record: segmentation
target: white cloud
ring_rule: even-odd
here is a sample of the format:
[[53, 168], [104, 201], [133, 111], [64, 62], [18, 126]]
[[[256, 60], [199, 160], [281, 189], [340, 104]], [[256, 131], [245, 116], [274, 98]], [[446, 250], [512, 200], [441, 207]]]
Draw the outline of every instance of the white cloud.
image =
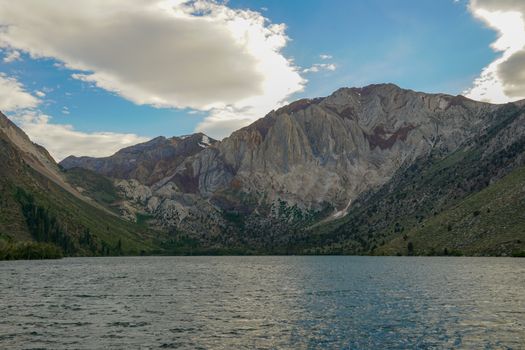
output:
[[[290, 95], [303, 89], [305, 82], [292, 61], [283, 56], [282, 51], [288, 41], [285, 24], [272, 24], [258, 12], [233, 9], [210, 0], [199, 0], [188, 2], [180, 0], [101, 0], [79, 1], [53, 0], [28, 0], [22, 1], [0, 0], [0, 24], [4, 27], [0, 34], [0, 48], [23, 50], [34, 58], [51, 57], [62, 63], [65, 68], [75, 70], [74, 78], [93, 83], [99, 87], [114, 92], [135, 103], [160, 107], [190, 108], [210, 112], [210, 117], [197, 128], [218, 138], [245, 124], [234, 125], [231, 121], [251, 121], [283, 103]], [[233, 126], [228, 131], [222, 129], [225, 123]], [[232, 115], [232, 111], [243, 111], [243, 115]]]
[[498, 39], [490, 45], [495, 52], [502, 52], [500, 56], [483, 69], [480, 75], [474, 82], [472, 87], [463, 93], [467, 96], [474, 99], [498, 103], [502, 103], [525, 98], [525, 2], [521, 0], [471, 0], [469, 8], [473, 15], [498, 32]]
[[[60, 160], [70, 155], [108, 156], [120, 149], [137, 143], [147, 141], [147, 137], [141, 137], [134, 134], [125, 134], [109, 132], [98, 132], [88, 133], [77, 131], [70, 125], [50, 123], [52, 117], [42, 114], [37, 110], [40, 100], [26, 91], [23, 85], [13, 77], [9, 77], [0, 72], [0, 111], [4, 112], [12, 120], [27, 133], [31, 140], [45, 147], [56, 160]], [[68, 108], [64, 107], [62, 113], [69, 112]], [[37, 90], [34, 94], [40, 95]]]
[[320, 59], [325, 60], [332, 59], [333, 57], [332, 55], [326, 54], [323, 54], [319, 55]]
[[3, 61], [5, 63], [10, 63], [16, 61], [21, 60], [21, 56], [20, 52], [16, 50], [11, 50], [13, 51], [10, 51], [4, 56]]
[[39, 99], [35, 97], [26, 91], [21, 83], [14, 78], [6, 76], [4, 73], [0, 73], [0, 110], [4, 112], [13, 112], [13, 111], [36, 107], [40, 103]]
[[25, 111], [27, 112], [8, 116], [12, 120], [26, 132], [32, 141], [45, 147], [58, 162], [69, 155], [99, 157], [108, 156], [125, 147], [149, 140], [134, 134], [127, 134], [108, 132], [96, 132], [88, 133], [77, 131], [71, 125], [63, 124], [55, 124], [51, 123], [51, 117], [34, 111]]
[[331, 63], [316, 63], [311, 66], [311, 67], [303, 69], [302, 72], [305, 73], [317, 73], [321, 71], [335, 71], [337, 67], [336, 66], [335, 64]]
[[[253, 116], [253, 110], [249, 110], [249, 108], [241, 109], [237, 109], [231, 106], [228, 107], [211, 111], [208, 117], [197, 126], [196, 130], [204, 133], [217, 139], [227, 136], [233, 131], [239, 129], [239, 126], [245, 126], [253, 122], [256, 118], [264, 116], [269, 110], [264, 111], [260, 110], [260, 114]], [[287, 103], [286, 102], [282, 102], [277, 108]]]
[[37, 90], [36, 92], [35, 90], [35, 95], [36, 95], [41, 98], [45, 97], [46, 96], [45, 92]]

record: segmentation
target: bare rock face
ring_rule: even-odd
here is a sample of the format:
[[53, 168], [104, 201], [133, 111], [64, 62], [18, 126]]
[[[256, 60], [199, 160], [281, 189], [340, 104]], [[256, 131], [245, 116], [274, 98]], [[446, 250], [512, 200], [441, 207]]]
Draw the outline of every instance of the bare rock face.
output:
[[208, 234], [218, 234], [224, 224], [221, 215], [221, 211], [199, 195], [182, 192], [173, 182], [159, 183], [152, 187], [145, 185], [134, 179], [128, 180], [115, 180], [115, 186], [120, 193], [120, 197], [126, 199], [119, 203], [120, 212], [122, 217], [130, 221], [137, 221], [137, 214], [146, 214], [151, 218], [150, 223], [159, 228], [170, 231], [175, 229], [187, 232], [199, 233], [204, 232]]
[[475, 136], [487, 125], [496, 106], [469, 100], [461, 96], [452, 96], [440, 94], [427, 94], [401, 89], [391, 83], [358, 88], [341, 88], [326, 98], [300, 100], [271, 113], [247, 127], [235, 132], [229, 137], [207, 150], [187, 159], [177, 168], [173, 179], [184, 177], [193, 184], [191, 191], [198, 192], [205, 197], [217, 196], [222, 191], [238, 191], [252, 194], [268, 202], [279, 200], [308, 209], [319, 209], [323, 203], [330, 203], [338, 210], [343, 209], [362, 192], [385, 183], [402, 165], [407, 164], [434, 148], [441, 148], [445, 152], [451, 152], [468, 139]]
[[145, 205], [152, 195], [151, 189], [134, 179], [129, 180], [117, 180], [115, 184], [117, 188], [122, 192], [125, 197], [134, 201], [135, 202]]
[[63, 180], [59, 173], [59, 168], [48, 152], [42, 147], [32, 142], [27, 135], [5, 116], [0, 112], [0, 132], [8, 138], [10, 142], [18, 148], [23, 153], [24, 161], [37, 171], [53, 179], [58, 183], [62, 183]]
[[71, 186], [65, 179], [58, 165], [45, 148], [37, 144], [32, 142], [28, 136], [2, 113], [0, 111], [0, 136], [6, 139], [15, 147], [16, 147], [22, 156], [22, 160], [34, 170], [39, 173], [78, 198], [90, 202], [89, 199], [81, 195], [79, 191]]
[[69, 157], [60, 164], [66, 168], [83, 167], [114, 178], [129, 180], [118, 185], [128, 199], [156, 218], [159, 225], [198, 232], [219, 232], [228, 225], [222, 214], [226, 212], [241, 214], [248, 218], [245, 224], [251, 227], [275, 227], [275, 220], [290, 223], [312, 217], [313, 213], [331, 211], [330, 217], [336, 218], [344, 216], [351, 204], [360, 194], [385, 184], [401, 167], [411, 165], [417, 158], [437, 150], [445, 154], [449, 154], [480, 134], [493, 123], [501, 106], [472, 101], [464, 97], [439, 94], [428, 94], [402, 89], [392, 84], [381, 84], [358, 88], [342, 88], [325, 98], [303, 99], [277, 110], [219, 142], [198, 134], [182, 138], [157, 138], [146, 143], [124, 149], [107, 158]]

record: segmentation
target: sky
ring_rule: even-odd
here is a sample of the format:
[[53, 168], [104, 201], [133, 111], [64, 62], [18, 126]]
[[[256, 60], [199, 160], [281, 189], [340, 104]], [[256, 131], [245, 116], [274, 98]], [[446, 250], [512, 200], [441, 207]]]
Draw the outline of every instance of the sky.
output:
[[202, 132], [219, 139], [265, 115], [270, 111], [297, 99], [325, 96], [339, 88], [390, 82], [411, 90], [465, 95], [470, 98], [496, 103], [525, 99], [525, 1], [521, 0], [242, 0], [219, 1], [207, 0], [16, 0], [0, 0], [0, 110], [16, 123], [36, 142], [47, 148], [57, 161], [69, 155], [107, 156], [124, 147], [148, 140], [159, 135], [168, 137]]

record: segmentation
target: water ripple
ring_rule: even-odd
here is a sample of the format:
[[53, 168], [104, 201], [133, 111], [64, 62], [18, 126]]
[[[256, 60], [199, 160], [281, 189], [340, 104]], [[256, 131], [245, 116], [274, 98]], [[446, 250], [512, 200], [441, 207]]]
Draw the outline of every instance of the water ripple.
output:
[[139, 258], [79, 258], [54, 261], [32, 261], [0, 262], [0, 349], [126, 349], [130, 348], [225, 349], [304, 349], [327, 348], [368, 349], [436, 349], [447, 348], [500, 349], [521, 349], [525, 343], [525, 259], [465, 258], [348, 257], [143, 257]]

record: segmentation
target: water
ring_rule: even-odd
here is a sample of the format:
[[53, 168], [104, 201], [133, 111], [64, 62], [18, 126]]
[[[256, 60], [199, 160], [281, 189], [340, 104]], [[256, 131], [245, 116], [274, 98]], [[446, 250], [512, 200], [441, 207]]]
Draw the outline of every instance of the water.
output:
[[485, 258], [335, 257], [137, 257], [133, 258], [78, 258], [53, 261], [32, 261], [0, 262], [0, 348], [91, 349], [207, 348], [211, 349], [274, 348], [354, 348], [387, 349], [426, 348], [525, 349], [525, 259]]

